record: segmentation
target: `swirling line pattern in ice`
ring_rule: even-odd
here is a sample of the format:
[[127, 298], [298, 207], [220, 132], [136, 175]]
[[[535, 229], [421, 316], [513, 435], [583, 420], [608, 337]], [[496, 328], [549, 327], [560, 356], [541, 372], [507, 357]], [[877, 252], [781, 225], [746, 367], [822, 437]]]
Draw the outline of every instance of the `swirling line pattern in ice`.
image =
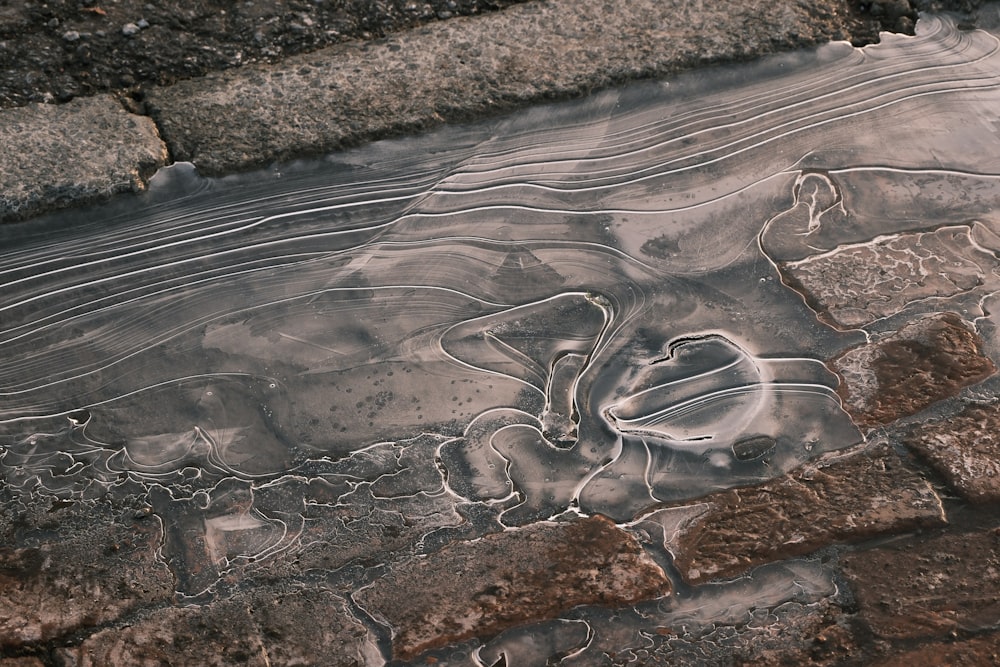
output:
[[[868, 333], [850, 330], [937, 299], [987, 302], [995, 292], [1000, 54], [995, 36], [932, 19], [921, 21], [917, 38], [885, 36], [884, 44], [860, 50], [841, 44], [731, 72], [609, 92], [583, 102], [527, 111], [508, 119], [370, 147], [283, 172], [205, 182], [181, 164], [161, 173], [142, 204], [3, 230], [0, 264], [0, 471], [11, 489], [72, 499], [141, 494], [164, 521], [164, 552], [185, 595], [219, 592], [223, 580], [265, 565], [335, 571], [369, 553], [421, 552], [450, 539], [575, 512], [601, 512], [624, 522], [651, 504], [688, 501], [718, 489], [761, 481], [862, 438], [835, 396], [836, 379], [821, 362]], [[870, 289], [843, 306], [834, 301], [868, 255], [935, 273], [934, 281], [912, 280], [886, 300]], [[312, 560], [309, 555], [319, 543], [337, 555]], [[786, 284], [820, 298], [805, 304]]]

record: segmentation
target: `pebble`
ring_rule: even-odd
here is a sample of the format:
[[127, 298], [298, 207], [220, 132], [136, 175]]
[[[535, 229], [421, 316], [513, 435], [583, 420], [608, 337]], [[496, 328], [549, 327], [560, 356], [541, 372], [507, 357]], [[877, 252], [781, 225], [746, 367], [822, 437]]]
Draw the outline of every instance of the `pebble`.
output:
[[138, 28], [142, 29], [146, 29], [150, 26], [149, 22], [145, 19], [144, 18], [139, 20], [136, 24]]
[[134, 23], [126, 23], [122, 28], [122, 34], [127, 37], [131, 37], [138, 33], [140, 30], [139, 26]]
[[70, 30], [62, 34], [62, 39], [67, 42], [77, 42], [80, 38], [80, 33], [74, 30]]

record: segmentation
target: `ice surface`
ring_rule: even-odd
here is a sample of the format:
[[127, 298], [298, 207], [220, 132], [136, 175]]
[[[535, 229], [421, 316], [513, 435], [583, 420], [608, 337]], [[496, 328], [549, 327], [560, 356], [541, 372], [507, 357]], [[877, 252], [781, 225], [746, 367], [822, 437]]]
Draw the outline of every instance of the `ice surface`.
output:
[[[449, 541], [575, 512], [600, 512], [624, 523], [658, 502], [692, 502], [716, 490], [760, 482], [863, 438], [836, 396], [837, 379], [823, 362], [876, 333], [883, 319], [964, 308], [990, 333], [1000, 276], [1000, 53], [995, 35], [957, 29], [948, 19], [924, 18], [915, 38], [885, 35], [882, 44], [858, 50], [842, 43], [761, 63], [641, 85], [414, 139], [382, 142], [320, 161], [218, 180], [201, 179], [185, 164], [163, 170], [148, 195], [98, 209], [0, 229], [0, 474], [15, 491], [75, 501], [141, 496], [165, 525], [163, 552], [184, 597], [220, 595], [243, 576], [322, 576], [363, 586], [401, 554], [426, 553]], [[601, 615], [547, 624], [529, 643], [512, 635], [480, 649], [481, 660], [554, 652], [583, 665], [602, 643], [652, 647], [651, 627], [743, 622], [748, 594], [777, 605], [799, 597], [804, 605], [829, 593], [832, 585], [805, 565], [794, 592], [780, 568], [679, 601], [624, 613], [625, 639]]]

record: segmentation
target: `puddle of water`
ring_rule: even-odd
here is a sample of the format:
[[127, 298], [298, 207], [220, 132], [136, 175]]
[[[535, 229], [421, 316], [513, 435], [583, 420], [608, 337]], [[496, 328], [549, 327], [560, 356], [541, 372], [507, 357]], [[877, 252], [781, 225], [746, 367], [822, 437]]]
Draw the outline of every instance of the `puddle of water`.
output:
[[[79, 501], [141, 490], [165, 527], [164, 551], [184, 597], [218, 594], [220, 578], [239, 579], [293, 554], [303, 572], [345, 572], [365, 554], [385, 561], [342, 574], [360, 586], [394, 558], [430, 550], [452, 539], [576, 512], [602, 513], [624, 523], [655, 503], [694, 501], [712, 491], [766, 480], [863, 437], [841, 406], [826, 359], [878, 332], [886, 319], [951, 309], [995, 332], [988, 318], [1000, 280], [1000, 54], [993, 34], [959, 31], [946, 19], [921, 19], [915, 39], [884, 34], [883, 44], [859, 50], [844, 44], [660, 83], [646, 84], [411, 140], [383, 142], [319, 162], [209, 181], [180, 164], [159, 173], [144, 198], [0, 230], [0, 355], [0, 473], [13, 490]], [[498, 638], [467, 655], [478, 664], [526, 664], [556, 653], [568, 664], [591, 664], [607, 651], [666, 650], [650, 633], [658, 627], [712, 628], [745, 624], [749, 605], [812, 604], [835, 590], [820, 566], [792, 563], [622, 612], [593, 611]], [[310, 564], [308, 553], [318, 544], [337, 544], [333, 565]]]

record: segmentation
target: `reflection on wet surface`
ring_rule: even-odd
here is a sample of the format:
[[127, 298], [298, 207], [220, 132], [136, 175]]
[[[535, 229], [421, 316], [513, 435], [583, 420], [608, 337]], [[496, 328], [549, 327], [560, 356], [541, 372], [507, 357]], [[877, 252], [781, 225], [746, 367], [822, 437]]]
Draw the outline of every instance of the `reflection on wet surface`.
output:
[[[385, 143], [278, 172], [208, 181], [181, 164], [163, 171], [142, 203], [1, 230], [3, 297], [0, 309], [0, 471], [12, 495], [74, 501], [139, 497], [159, 519], [164, 537], [157, 556], [170, 567], [181, 600], [209, 602], [253, 581], [296, 577], [328, 586], [344, 598], [377, 580], [397, 562], [454, 542], [548, 520], [600, 513], [624, 525], [658, 504], [684, 505], [721, 489], [757, 484], [865, 439], [837, 396], [838, 377], [824, 362], [883, 333], [885, 321], [945, 311], [992, 331], [990, 300], [1000, 288], [1000, 56], [997, 39], [985, 31], [960, 32], [946, 19], [924, 19], [915, 38], [885, 35], [883, 44], [858, 50], [845, 44], [665, 84], [648, 84], [413, 140]], [[808, 605], [836, 591], [830, 574], [814, 562], [765, 566], [746, 579], [688, 589], [620, 611], [591, 608], [468, 646], [467, 664], [530, 664], [556, 654], [567, 664], [598, 664], [605, 655], [656, 656], [673, 649], [680, 632], [710, 635], [748, 622], [755, 609]], [[348, 607], [388, 656], [388, 629], [351, 601]]]

